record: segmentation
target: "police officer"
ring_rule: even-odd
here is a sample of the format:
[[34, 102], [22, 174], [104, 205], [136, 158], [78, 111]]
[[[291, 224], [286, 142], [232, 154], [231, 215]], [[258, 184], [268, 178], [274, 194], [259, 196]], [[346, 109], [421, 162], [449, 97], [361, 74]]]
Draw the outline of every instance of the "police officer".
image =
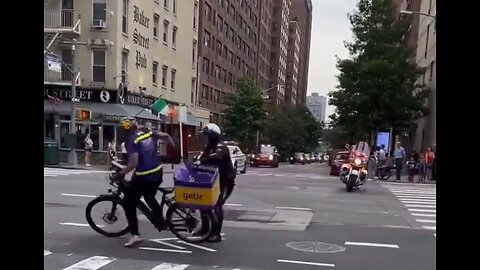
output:
[[125, 117], [120, 122], [123, 129], [126, 133], [127, 137], [125, 145], [128, 156], [128, 164], [121, 170], [120, 177], [124, 177], [128, 173], [135, 170], [129, 185], [127, 187], [124, 198], [126, 216], [129, 230], [132, 236], [129, 241], [125, 244], [125, 247], [132, 247], [141, 242], [142, 240], [138, 230], [138, 220], [136, 214], [136, 209], [142, 195], [157, 219], [155, 226], [160, 230], [165, 228], [165, 221], [163, 217], [163, 211], [155, 197], [158, 188], [162, 181], [163, 172], [157, 150], [159, 139], [165, 139], [174, 147], [174, 142], [168, 134], [162, 132], [152, 131], [145, 132], [140, 130], [134, 117]]
[[[202, 134], [206, 136], [208, 141], [205, 149], [196, 164], [213, 165], [217, 166], [219, 171], [220, 185], [220, 193], [217, 205], [215, 209], [216, 221], [215, 219], [212, 225], [212, 230], [210, 236], [205, 240], [208, 242], [221, 242], [221, 233], [223, 222], [223, 205], [232, 192], [234, 187], [234, 181], [236, 176], [236, 172], [233, 166], [227, 145], [220, 142], [221, 136], [221, 129], [215, 124], [211, 123], [203, 127]], [[207, 224], [208, 220], [202, 217], [202, 225]], [[202, 229], [201, 232], [205, 230]]]

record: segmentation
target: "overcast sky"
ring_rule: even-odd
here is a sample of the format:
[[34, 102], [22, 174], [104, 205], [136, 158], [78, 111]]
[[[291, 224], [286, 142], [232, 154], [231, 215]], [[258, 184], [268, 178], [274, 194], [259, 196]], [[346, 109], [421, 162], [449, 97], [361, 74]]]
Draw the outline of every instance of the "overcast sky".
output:
[[[352, 35], [349, 21], [347, 17], [347, 13], [351, 13], [355, 8], [358, 0], [312, 0], [313, 8], [313, 16], [309, 67], [308, 96], [313, 92], [317, 92], [321, 95], [326, 96], [329, 91], [334, 90], [337, 83], [336, 75], [338, 74], [335, 55], [344, 58], [348, 57], [348, 50], [344, 47], [343, 42], [352, 40]], [[327, 116], [333, 113], [333, 108], [327, 106]]]

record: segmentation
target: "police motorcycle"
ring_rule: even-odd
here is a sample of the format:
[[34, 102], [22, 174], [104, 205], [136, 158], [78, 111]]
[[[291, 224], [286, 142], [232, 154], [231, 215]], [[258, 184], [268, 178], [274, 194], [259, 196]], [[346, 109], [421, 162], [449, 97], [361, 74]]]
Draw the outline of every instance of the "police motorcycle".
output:
[[350, 151], [350, 155], [349, 162], [342, 165], [340, 173], [340, 179], [346, 186], [347, 192], [350, 192], [355, 188], [362, 186], [365, 182], [367, 174], [367, 170], [365, 168], [369, 159], [370, 149], [368, 143], [364, 142], [360, 142], [353, 146], [346, 145], [346, 149]]
[[[86, 219], [91, 228], [98, 233], [107, 237], [120, 237], [128, 233], [128, 223], [125, 216], [123, 196], [125, 191], [129, 184], [128, 177], [123, 177], [123, 179], [119, 179], [118, 174], [126, 164], [126, 162], [118, 158], [115, 151], [112, 150], [108, 152], [111, 159], [110, 164], [111, 171], [107, 177], [107, 182], [114, 188], [110, 188], [106, 194], [101, 194], [88, 203], [85, 212]], [[192, 243], [200, 243], [205, 241], [210, 235], [213, 221], [216, 217], [213, 212], [213, 206], [209, 208], [192, 206], [187, 204], [179, 203], [180, 199], [175, 199], [176, 192], [174, 187], [161, 187], [157, 188], [162, 193], [160, 204], [162, 208], [167, 207], [167, 211], [165, 217], [168, 229], [178, 238], [184, 241]], [[185, 160], [177, 168], [174, 174], [174, 181], [192, 182], [192, 177], [196, 177], [201, 169]], [[160, 233], [164, 228], [159, 228], [156, 224], [157, 220], [150, 209], [145, 202], [140, 201], [137, 207], [157, 229]]]

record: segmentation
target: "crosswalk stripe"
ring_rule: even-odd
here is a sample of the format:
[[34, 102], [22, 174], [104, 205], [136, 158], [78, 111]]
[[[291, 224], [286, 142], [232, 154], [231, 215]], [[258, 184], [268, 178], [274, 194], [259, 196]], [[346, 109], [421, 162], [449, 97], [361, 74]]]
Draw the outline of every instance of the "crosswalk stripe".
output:
[[405, 204], [406, 207], [412, 207], [427, 208], [436, 208], [436, 205], [429, 205], [413, 204]]
[[94, 256], [80, 262], [63, 269], [64, 270], [96, 270], [110, 263], [115, 260], [110, 258], [101, 256]]
[[51, 251], [44, 250], [44, 256], [47, 256], [53, 253], [49, 252]]
[[408, 209], [408, 211], [413, 212], [423, 212], [432, 213], [436, 213], [436, 210], [426, 209], [421, 209], [411, 208], [413, 209]]
[[416, 219], [417, 222], [424, 223], [436, 223], [436, 220], [432, 220], [420, 219]]
[[436, 202], [434, 201], [426, 201], [410, 200], [399, 200], [403, 203], [412, 203], [419, 204], [432, 205], [436, 205]]
[[163, 263], [151, 269], [152, 270], [183, 270], [185, 269], [190, 265], [186, 264], [177, 264], [167, 263]]
[[411, 212], [412, 216], [427, 217], [436, 217], [436, 214], [430, 214], [416, 213], [412, 213]]
[[429, 193], [425, 192], [421, 193], [413, 192], [391, 192], [395, 195], [406, 195], [423, 196], [436, 196], [436, 192], [431, 192]]
[[422, 228], [429, 230], [436, 230], [436, 226], [422, 226]]
[[400, 199], [402, 198], [407, 199], [435, 199], [436, 201], [436, 196], [420, 196], [404, 195], [397, 195], [396, 197]]

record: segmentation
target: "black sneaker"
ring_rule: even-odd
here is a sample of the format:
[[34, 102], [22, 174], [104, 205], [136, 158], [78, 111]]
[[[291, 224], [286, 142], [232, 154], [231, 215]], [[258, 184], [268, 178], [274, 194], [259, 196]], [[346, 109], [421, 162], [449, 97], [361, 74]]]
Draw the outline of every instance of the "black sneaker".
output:
[[168, 228], [168, 227], [167, 223], [164, 218], [160, 219], [154, 224], [158, 231], [160, 231], [160, 232], [164, 230], [167, 230]]
[[220, 234], [216, 234], [214, 235], [210, 235], [205, 241], [209, 243], [217, 243], [222, 241], [221, 235]]

